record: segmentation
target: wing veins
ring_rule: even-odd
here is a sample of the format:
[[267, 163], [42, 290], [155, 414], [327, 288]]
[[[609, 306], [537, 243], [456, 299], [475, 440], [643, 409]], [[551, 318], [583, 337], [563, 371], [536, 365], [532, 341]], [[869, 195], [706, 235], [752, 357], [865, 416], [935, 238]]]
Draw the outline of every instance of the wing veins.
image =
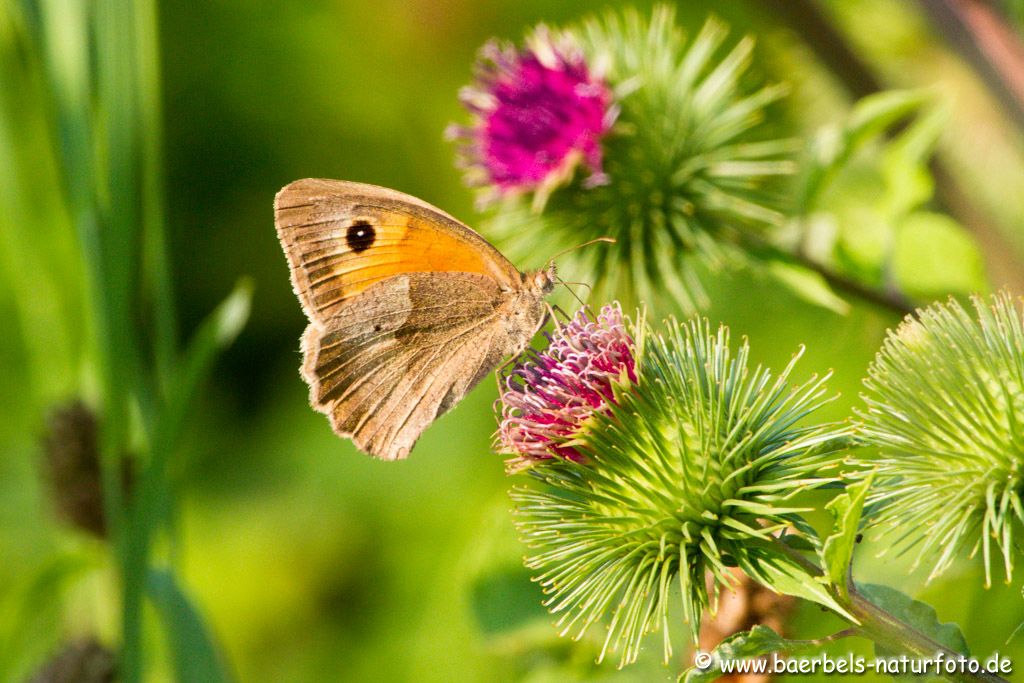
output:
[[[475, 330], [484, 324], [490, 321], [492, 316], [487, 316], [476, 322], [449, 339], [449, 343], [454, 340], [464, 336]], [[356, 427], [352, 432], [357, 434], [372, 414], [368, 410]], [[440, 346], [433, 349], [431, 354], [424, 364], [429, 365], [440, 351]], [[404, 400], [408, 394], [413, 384], [399, 397], [399, 400]], [[408, 368], [400, 368], [399, 371], [403, 373], [407, 372]], [[384, 398], [391, 398], [392, 394], [390, 393]], [[373, 434], [375, 436], [380, 427], [378, 427]]]
[[[403, 431], [419, 405], [418, 402], [412, 404], [401, 421], [393, 431], [394, 435], [398, 435]], [[488, 356], [489, 349], [494, 337], [493, 331], [489, 338], [484, 352], [481, 356], [480, 362], [476, 364], [476, 369], [470, 377], [475, 377], [486, 360]], [[419, 392], [425, 396], [435, 385], [441, 376], [441, 373], [435, 371], [430, 379], [430, 383], [425, 391]], [[465, 340], [460, 344], [458, 348], [464, 348], [473, 340]], [[412, 386], [417, 386], [422, 379], [422, 377], [418, 375]], [[387, 414], [388, 419], [401, 403], [401, 401]], [[370, 437], [371, 439], [381, 430], [379, 425]], [[448, 387], [449, 391], [454, 384], [454, 380]], [[437, 413], [435, 412], [431, 419], [436, 419]], [[438, 411], [441, 407], [439, 402]], [[402, 400], [406, 397], [403, 395]], [[442, 350], [439, 347], [438, 351]]]

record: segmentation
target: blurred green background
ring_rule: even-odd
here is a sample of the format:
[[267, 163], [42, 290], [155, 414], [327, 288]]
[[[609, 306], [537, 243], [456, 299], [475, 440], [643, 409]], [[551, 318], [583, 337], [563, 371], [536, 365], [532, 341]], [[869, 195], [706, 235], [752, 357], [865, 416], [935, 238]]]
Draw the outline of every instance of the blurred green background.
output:
[[[672, 667], [661, 667], [656, 637], [640, 664], [622, 671], [592, 664], [599, 644], [558, 640], [520, 561], [501, 458], [490, 452], [495, 384], [485, 380], [459, 407], [429, 430], [407, 462], [376, 463], [333, 435], [325, 419], [308, 408], [297, 343], [304, 323], [273, 228], [272, 198], [280, 186], [301, 177], [343, 178], [398, 188], [444, 208], [472, 225], [479, 219], [441, 132], [449, 122], [464, 120], [455, 95], [470, 80], [475, 51], [491, 36], [517, 40], [536, 22], [563, 24], [617, 3], [437, 0], [169, 1], [158, 3], [166, 218], [176, 299], [185, 333], [193, 329], [243, 275], [255, 280], [252, 319], [223, 357], [191, 414], [186, 439], [174, 459], [180, 504], [173, 558], [239, 681], [673, 679], [685, 662], [681, 641]], [[40, 471], [40, 440], [47, 411], [56, 402], [97, 393], [80, 257], [60, 174], [61, 155], [43, 80], [24, 39], [26, 4], [4, 0], [0, 17], [0, 321], [0, 640], [30, 671], [65, 637], [95, 632], [107, 643], [117, 642], [116, 588], [102, 544], [56, 521]], [[895, 189], [878, 166], [883, 144], [870, 145], [835, 183], [827, 214], [865, 263], [885, 248], [896, 248], [899, 284], [921, 301], [1023, 282], [1024, 155], [1018, 122], [937, 32], [918, 4], [901, 0], [830, 1], [815, 4], [884, 87], [931, 87], [949, 111], [938, 149], [944, 175], [926, 209], [956, 213], [916, 229], [891, 222], [886, 203]], [[709, 273], [705, 279], [714, 304], [706, 315], [750, 339], [754, 359], [779, 368], [802, 343], [808, 346], [795, 378], [833, 370], [832, 389], [842, 395], [826, 412], [843, 419], [857, 402], [860, 379], [896, 315], [850, 298], [846, 315], [813, 305], [753, 271]], [[773, 109], [772, 130], [800, 137], [847, 117], [854, 94], [815, 51], [783, 2], [678, 2], [679, 22], [692, 33], [711, 11], [758, 41], [757, 73], [792, 85], [792, 95]], [[1019, 584], [983, 590], [975, 562], [932, 583], [868, 543], [857, 561], [861, 577], [928, 598], [943, 620], [959, 621], [975, 653], [1006, 652], [1024, 669], [1024, 642], [1005, 638], [1024, 618]], [[808, 605], [794, 618], [794, 636], [820, 638], [839, 624]], [[170, 680], [158, 630], [149, 625], [152, 680]], [[44, 576], [63, 562], [82, 566], [73, 577], [47, 583]]]

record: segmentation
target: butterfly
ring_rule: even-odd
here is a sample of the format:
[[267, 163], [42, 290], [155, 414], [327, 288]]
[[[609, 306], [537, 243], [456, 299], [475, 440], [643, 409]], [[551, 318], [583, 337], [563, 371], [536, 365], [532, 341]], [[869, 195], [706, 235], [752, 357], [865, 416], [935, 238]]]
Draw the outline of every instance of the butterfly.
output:
[[310, 323], [301, 338], [302, 359], [301, 374], [309, 386], [311, 407], [327, 415], [334, 431], [368, 453], [384, 460], [405, 459], [422, 432], [508, 357], [520, 354], [547, 319], [545, 298], [555, 286], [555, 264], [524, 274], [478, 233], [436, 207], [398, 191], [361, 183], [323, 179], [302, 179], [285, 186], [275, 197], [275, 226], [290, 268], [292, 286]]

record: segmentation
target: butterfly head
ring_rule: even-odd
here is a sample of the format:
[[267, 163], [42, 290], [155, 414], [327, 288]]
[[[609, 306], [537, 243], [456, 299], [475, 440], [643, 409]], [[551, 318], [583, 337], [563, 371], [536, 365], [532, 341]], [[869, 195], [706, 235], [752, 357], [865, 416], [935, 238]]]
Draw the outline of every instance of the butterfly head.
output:
[[551, 261], [546, 268], [530, 272], [524, 278], [525, 288], [535, 293], [541, 298], [552, 292], [557, 280], [555, 261]]

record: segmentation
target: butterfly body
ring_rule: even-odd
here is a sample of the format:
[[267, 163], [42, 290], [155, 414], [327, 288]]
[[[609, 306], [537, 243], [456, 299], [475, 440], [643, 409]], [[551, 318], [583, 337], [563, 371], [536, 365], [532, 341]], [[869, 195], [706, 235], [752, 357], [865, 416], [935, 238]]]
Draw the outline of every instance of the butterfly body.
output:
[[289, 262], [293, 287], [310, 322], [302, 338], [303, 363], [301, 373], [309, 385], [311, 405], [328, 416], [334, 431], [376, 457], [391, 460], [405, 458], [422, 431], [500, 364], [503, 358], [521, 353], [546, 319], [545, 297], [554, 287], [554, 266], [524, 274], [474, 231], [440, 210], [411, 196], [370, 185], [333, 180], [305, 179], [284, 187], [274, 200], [277, 232]]

